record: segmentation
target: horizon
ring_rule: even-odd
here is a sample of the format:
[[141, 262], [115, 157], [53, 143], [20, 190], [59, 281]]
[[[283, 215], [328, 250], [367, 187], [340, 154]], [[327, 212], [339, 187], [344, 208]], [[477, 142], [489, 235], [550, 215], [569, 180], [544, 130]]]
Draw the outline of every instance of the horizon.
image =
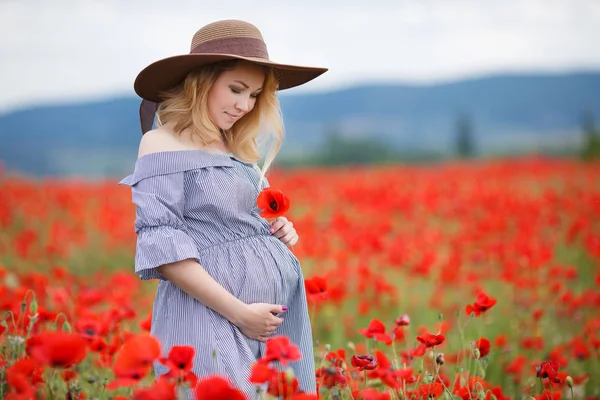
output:
[[[470, 75], [468, 76], [422, 82], [423, 81], [407, 81], [399, 80], [354, 82], [352, 84], [298, 91], [290, 90], [282, 91], [280, 96], [293, 97], [307, 95], [322, 95], [369, 87], [398, 87], [423, 88], [478, 81], [487, 79], [508, 78], [564, 77], [578, 75], [600, 75], [600, 68], [594, 69], [582, 69], [559, 71], [499, 71], [495, 73]], [[11, 114], [34, 109], [54, 107], [76, 106], [76, 105], [108, 102], [121, 99], [130, 99], [135, 98], [142, 99], [132, 90], [128, 93], [121, 93], [92, 95], [33, 102], [7, 109], [0, 108], [0, 118]]]

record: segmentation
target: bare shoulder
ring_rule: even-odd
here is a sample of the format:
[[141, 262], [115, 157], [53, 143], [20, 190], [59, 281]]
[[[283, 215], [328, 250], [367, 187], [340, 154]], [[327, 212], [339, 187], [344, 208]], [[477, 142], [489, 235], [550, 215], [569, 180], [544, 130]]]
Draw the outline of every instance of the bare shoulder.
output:
[[139, 145], [138, 158], [148, 154], [164, 151], [185, 150], [186, 148], [173, 133], [162, 127], [160, 127], [147, 132], [143, 135]]

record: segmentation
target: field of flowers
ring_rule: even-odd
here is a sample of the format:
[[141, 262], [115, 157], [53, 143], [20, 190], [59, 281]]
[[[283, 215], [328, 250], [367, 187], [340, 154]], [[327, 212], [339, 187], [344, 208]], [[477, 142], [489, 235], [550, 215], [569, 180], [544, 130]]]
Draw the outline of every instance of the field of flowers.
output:
[[[269, 176], [271, 186], [282, 190], [292, 202], [287, 217], [294, 222], [301, 241], [292, 249], [303, 263], [315, 340], [315, 357], [320, 399], [527, 399], [600, 399], [600, 164], [547, 159], [517, 159], [513, 160], [415, 166], [399, 166], [273, 171]], [[0, 172], [0, 346], [0, 399], [81, 399], [96, 398], [175, 399], [177, 391], [193, 387], [198, 399], [244, 399], [240, 392], [218, 377], [196, 377], [190, 372], [193, 349], [184, 346], [162, 356], [159, 343], [147, 333], [155, 283], [140, 281], [133, 271], [135, 238], [130, 190], [111, 181], [31, 180]], [[276, 337], [269, 342], [267, 354], [254, 366], [250, 380], [267, 388], [263, 398], [314, 399], [318, 397], [300, 393], [290, 370], [273, 368], [275, 361], [284, 364], [302, 356], [284, 337]], [[172, 368], [167, 378], [154, 382], [150, 365], [156, 359]]]

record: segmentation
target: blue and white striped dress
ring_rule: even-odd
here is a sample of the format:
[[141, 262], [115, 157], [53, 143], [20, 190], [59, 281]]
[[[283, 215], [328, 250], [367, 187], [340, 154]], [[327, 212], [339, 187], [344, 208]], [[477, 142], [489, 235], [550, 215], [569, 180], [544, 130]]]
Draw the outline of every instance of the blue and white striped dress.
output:
[[[284, 321], [275, 334], [288, 336], [299, 348], [303, 355], [301, 360], [291, 364], [302, 390], [315, 394], [316, 388], [312, 335], [306, 300], [303, 274], [298, 260], [284, 244], [270, 233], [269, 223], [260, 216], [256, 203], [260, 173], [255, 166], [241, 161], [227, 153], [198, 150], [176, 150], [146, 154], [137, 160], [133, 173], [118, 182], [132, 187], [132, 200], [136, 207], [135, 231], [138, 235], [135, 259], [135, 270], [142, 279], [160, 279], [154, 302], [151, 333], [161, 341], [165, 357], [173, 345], [189, 345], [196, 349], [193, 371], [200, 377], [218, 374], [227, 377], [253, 399], [257, 388], [248, 382], [251, 365], [264, 353], [265, 344], [245, 337], [239, 329], [219, 314], [193, 298], [158, 273], [155, 268], [164, 264], [190, 258], [196, 259], [217, 282], [245, 303], [259, 302], [286, 305], [289, 310], [282, 315]], [[165, 367], [156, 363], [155, 370], [157, 376], [166, 372]]]

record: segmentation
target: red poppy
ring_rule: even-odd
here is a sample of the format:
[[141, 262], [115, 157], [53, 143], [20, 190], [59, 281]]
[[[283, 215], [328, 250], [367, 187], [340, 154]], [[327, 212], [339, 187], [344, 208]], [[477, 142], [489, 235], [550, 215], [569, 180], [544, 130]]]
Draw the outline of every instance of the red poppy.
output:
[[291, 400], [318, 400], [318, 398], [316, 395], [303, 393], [295, 393], [291, 398]]
[[325, 360], [329, 362], [335, 367], [337, 367], [342, 368], [346, 362], [346, 354], [344, 349], [339, 349], [336, 351], [331, 351], [326, 354], [325, 359]]
[[45, 332], [31, 337], [27, 342], [26, 347], [26, 351], [29, 356], [37, 362], [41, 364], [59, 368], [66, 368], [80, 362], [86, 357], [87, 351], [87, 343], [80, 335], [72, 333], [60, 332]]
[[259, 384], [263, 384], [270, 381], [273, 376], [277, 374], [277, 371], [273, 368], [270, 367], [267, 363], [263, 362], [257, 362], [252, 365], [251, 374], [249, 380], [252, 383]]
[[484, 338], [480, 338], [475, 344], [478, 349], [480, 354], [480, 358], [482, 358], [489, 354], [490, 348], [490, 342], [488, 339]]
[[557, 383], [562, 383], [558, 375], [558, 363], [555, 361], [545, 361], [536, 366], [536, 376], [542, 378], [547, 378], [551, 381]]
[[270, 188], [264, 188], [257, 197], [257, 206], [261, 211], [260, 216], [261, 216], [267, 219], [275, 218], [281, 216], [287, 212], [290, 206], [290, 201], [281, 190]]
[[305, 288], [307, 295], [308, 299], [311, 301], [317, 302], [325, 300], [328, 298], [327, 286], [327, 282], [323, 277], [315, 276], [309, 279], [305, 279]]
[[286, 399], [298, 392], [299, 383], [295, 376], [290, 378], [286, 372], [279, 371], [272, 376], [268, 386], [267, 393], [277, 398], [282, 398]]
[[436, 335], [428, 333], [425, 333], [421, 336], [417, 336], [417, 340], [421, 343], [419, 345], [413, 352], [415, 356], [423, 356], [425, 353], [427, 348], [430, 348], [441, 344], [446, 338], [442, 335]]
[[401, 382], [399, 382], [397, 371], [393, 369], [392, 364], [385, 354], [379, 350], [375, 350], [375, 355], [377, 362], [378, 368], [368, 372], [367, 376], [370, 378], [379, 379], [387, 386], [391, 388], [396, 388], [400, 386]]
[[152, 362], [160, 357], [161, 351], [160, 345], [156, 338], [147, 334], [140, 334], [132, 336], [125, 341], [118, 354], [113, 367], [113, 371], [117, 379], [106, 386], [111, 390], [120, 386], [129, 386], [137, 384], [141, 379], [149, 373], [152, 366]]
[[395, 319], [395, 324], [398, 326], [406, 326], [410, 325], [410, 317], [406, 314], [402, 315], [402, 316]]
[[351, 358], [351, 362], [352, 366], [357, 367], [359, 371], [368, 370], [372, 370], [377, 367], [377, 363], [374, 357], [371, 355], [365, 354], [367, 355], [355, 355]]
[[327, 388], [331, 388], [336, 386], [341, 388], [347, 386], [348, 380], [343, 368], [337, 367], [322, 367], [316, 371], [316, 375], [321, 385]]
[[166, 380], [158, 379], [151, 387], [147, 388], [136, 389], [133, 394], [133, 400], [177, 400], [176, 385], [174, 382], [170, 382]]
[[363, 335], [367, 338], [371, 338], [377, 341], [383, 342], [387, 345], [391, 344], [392, 340], [391, 336], [385, 333], [385, 326], [380, 320], [376, 319], [372, 319], [367, 329], [361, 328], [358, 332]]
[[438, 382], [435, 382], [422, 385], [417, 389], [420, 395], [420, 398], [426, 398], [430, 399], [435, 398], [441, 396], [444, 390], [442, 385]]
[[202, 378], [198, 383], [195, 389], [196, 400], [245, 400], [247, 399], [243, 392], [231, 386], [231, 384], [224, 378], [216, 376]]
[[282, 336], [277, 336], [269, 339], [266, 343], [266, 350], [262, 361], [266, 362], [277, 361], [283, 366], [287, 366], [288, 362], [300, 360], [302, 356], [297, 346], [290, 341], [288, 337]]
[[358, 400], [391, 400], [391, 396], [389, 392], [381, 392], [376, 389], [372, 388], [367, 388], [353, 393], [353, 397]]
[[43, 376], [43, 372], [44, 368], [38, 365], [33, 359], [29, 358], [25, 358], [16, 362], [6, 370], [6, 373], [16, 374], [20, 374], [26, 377], [27, 379], [32, 385], [37, 386], [40, 384], [45, 383]]
[[160, 358], [159, 362], [163, 364], [169, 368], [169, 372], [167, 374], [160, 376], [169, 379], [174, 379], [179, 383], [189, 382], [191, 387], [195, 387], [197, 383], [197, 376], [191, 371], [193, 364], [193, 360], [195, 353], [195, 349], [190, 346], [173, 346], [170, 351], [167, 358]]
[[9, 392], [5, 399], [23, 400], [36, 398], [36, 389], [28, 380], [26, 376], [20, 373], [12, 373], [9, 371], [7, 371], [6, 376], [6, 381], [8, 384]]
[[480, 292], [477, 296], [475, 303], [471, 305], [466, 305], [466, 314], [470, 316], [473, 312], [475, 316], [478, 316], [491, 308], [496, 304], [497, 300], [488, 296], [485, 292]]

